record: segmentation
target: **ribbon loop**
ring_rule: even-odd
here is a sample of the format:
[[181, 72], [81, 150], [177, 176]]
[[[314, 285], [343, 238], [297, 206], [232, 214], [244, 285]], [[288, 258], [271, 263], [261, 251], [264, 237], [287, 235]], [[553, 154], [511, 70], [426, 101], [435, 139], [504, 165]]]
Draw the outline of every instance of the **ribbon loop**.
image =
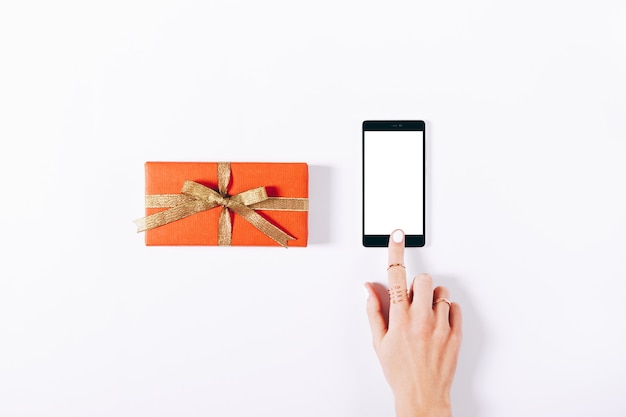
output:
[[222, 195], [211, 189], [201, 184], [191, 181], [185, 181], [181, 190], [181, 194], [194, 198], [195, 200], [199, 200], [216, 205], [214, 206], [222, 205], [223, 199]]
[[230, 199], [246, 206], [262, 202], [268, 199], [268, 196], [265, 187], [258, 187], [237, 194], [237, 195], [230, 197]]
[[219, 216], [218, 227], [218, 246], [231, 246], [232, 238], [232, 225], [229, 211], [227, 207], [223, 206]]

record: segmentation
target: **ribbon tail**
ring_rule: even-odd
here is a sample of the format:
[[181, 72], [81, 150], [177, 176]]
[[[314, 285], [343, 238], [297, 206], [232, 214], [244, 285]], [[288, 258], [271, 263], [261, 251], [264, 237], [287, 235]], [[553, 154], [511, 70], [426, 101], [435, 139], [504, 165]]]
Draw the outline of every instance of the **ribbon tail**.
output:
[[289, 240], [296, 240], [295, 238], [289, 235], [282, 230], [271, 223], [255, 211], [247, 206], [231, 201], [229, 208], [246, 219], [246, 220], [263, 233], [282, 246], [288, 248], [287, 244]]
[[218, 246], [231, 246], [232, 240], [232, 226], [230, 214], [228, 208], [222, 205], [222, 209], [220, 213], [218, 225]]

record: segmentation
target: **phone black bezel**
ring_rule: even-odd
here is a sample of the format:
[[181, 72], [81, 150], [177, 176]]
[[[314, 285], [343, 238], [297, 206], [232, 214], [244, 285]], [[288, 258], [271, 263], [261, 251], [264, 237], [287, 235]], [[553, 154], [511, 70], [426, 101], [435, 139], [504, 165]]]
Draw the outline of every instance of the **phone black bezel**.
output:
[[425, 143], [426, 141], [425, 122], [421, 120], [395, 120], [391, 121], [379, 120], [368, 120], [363, 122], [362, 127], [362, 243], [364, 247], [388, 247], [389, 235], [365, 235], [365, 183], [364, 179], [365, 173], [365, 131], [423, 131], [423, 147], [422, 175], [423, 181], [422, 187], [423, 189], [423, 219], [422, 217], [424, 235], [405, 235], [405, 247], [422, 247], [425, 245], [426, 223], [426, 155]]

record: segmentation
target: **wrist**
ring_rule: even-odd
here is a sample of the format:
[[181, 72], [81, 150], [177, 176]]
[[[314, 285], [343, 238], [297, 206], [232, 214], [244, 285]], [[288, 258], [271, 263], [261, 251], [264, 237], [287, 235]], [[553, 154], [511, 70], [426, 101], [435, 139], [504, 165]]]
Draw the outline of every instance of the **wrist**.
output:
[[396, 417], [451, 417], [452, 415], [451, 407], [449, 403], [421, 405], [410, 402], [400, 402], [396, 401]]

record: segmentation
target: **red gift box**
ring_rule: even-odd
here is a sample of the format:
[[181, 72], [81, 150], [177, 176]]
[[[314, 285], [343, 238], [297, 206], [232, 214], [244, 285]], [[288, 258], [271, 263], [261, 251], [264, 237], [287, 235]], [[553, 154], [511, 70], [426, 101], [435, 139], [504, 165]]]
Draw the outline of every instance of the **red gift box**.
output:
[[145, 166], [146, 182], [146, 217], [135, 221], [139, 231], [145, 231], [145, 243], [149, 246], [207, 245], [248, 246], [307, 246], [308, 232], [308, 167], [306, 163], [233, 163], [147, 162]]

